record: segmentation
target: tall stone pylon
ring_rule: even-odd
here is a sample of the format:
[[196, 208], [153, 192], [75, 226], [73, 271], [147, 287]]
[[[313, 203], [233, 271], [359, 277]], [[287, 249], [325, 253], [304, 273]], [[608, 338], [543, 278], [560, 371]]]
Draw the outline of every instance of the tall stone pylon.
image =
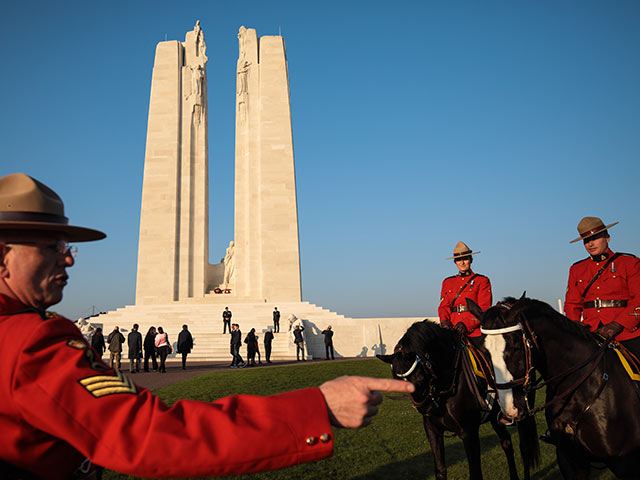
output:
[[201, 297], [207, 292], [208, 272], [208, 132], [206, 49], [204, 35], [198, 21], [192, 31], [186, 33], [185, 42], [167, 41], [158, 44], [153, 70], [142, 195], [136, 290], [136, 304], [159, 304]]
[[255, 29], [239, 29], [239, 57], [237, 65], [236, 114], [235, 225], [235, 262], [232, 286], [236, 295], [271, 302], [301, 302], [301, 284], [297, 205], [288, 73], [285, 45], [282, 36], [265, 36], [258, 38]]

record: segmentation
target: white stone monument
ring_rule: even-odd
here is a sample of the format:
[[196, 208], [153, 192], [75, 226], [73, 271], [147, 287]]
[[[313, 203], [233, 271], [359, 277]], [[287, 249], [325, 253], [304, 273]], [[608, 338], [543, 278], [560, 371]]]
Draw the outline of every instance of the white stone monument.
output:
[[[258, 37], [254, 29], [239, 28], [236, 97], [235, 207], [234, 236], [221, 263], [209, 265], [207, 56], [204, 34], [198, 21], [183, 42], [167, 41], [158, 43], [152, 78], [142, 196], [136, 294], [136, 303], [95, 318], [107, 332], [118, 324], [124, 333], [136, 322], [143, 332], [151, 326], [162, 326], [174, 342], [183, 324], [188, 324], [195, 343], [191, 357], [195, 360], [228, 360], [229, 337], [222, 334], [221, 311], [229, 304], [234, 320], [245, 333], [254, 327], [259, 333], [270, 326], [274, 306], [304, 327], [306, 348], [312, 357], [325, 354], [321, 330], [331, 323], [335, 330], [334, 344], [337, 356], [360, 356], [389, 351], [411, 323], [423, 318], [350, 319], [302, 300], [296, 190], [287, 63], [284, 41], [281, 36]], [[295, 359], [295, 348], [284, 325], [274, 340], [272, 356], [275, 360]]]
[[208, 285], [208, 133], [206, 65], [207, 61], [204, 35], [198, 21], [193, 31], [188, 32], [184, 43], [176, 41], [161, 42], [157, 45], [152, 81], [142, 195], [136, 293], [136, 304], [158, 304], [205, 296]]

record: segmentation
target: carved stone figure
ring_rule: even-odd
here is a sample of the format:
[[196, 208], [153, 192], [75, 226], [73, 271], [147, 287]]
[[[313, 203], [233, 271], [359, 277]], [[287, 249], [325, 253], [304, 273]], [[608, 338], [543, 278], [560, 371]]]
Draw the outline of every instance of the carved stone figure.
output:
[[232, 283], [233, 283], [235, 270], [235, 261], [234, 257], [235, 243], [234, 241], [230, 241], [229, 246], [226, 250], [226, 254], [223, 261], [225, 269], [224, 271], [223, 288], [229, 288]]
[[194, 104], [198, 105], [202, 105], [202, 96], [204, 73], [202, 67], [198, 66], [194, 67], [190, 67], [191, 73], [191, 90], [187, 98], [195, 95]]
[[242, 59], [246, 56], [245, 40], [246, 38], [246, 28], [242, 25], [239, 30], [238, 36], [239, 42], [239, 58]]
[[196, 33], [196, 56], [203, 57], [203, 63], [207, 61], [206, 54], [206, 46], [203, 33], [200, 26], [200, 20], [197, 20], [194, 30]]
[[293, 313], [287, 317], [289, 324], [289, 331], [292, 331], [296, 326], [300, 326], [303, 327], [302, 319], [298, 319]]
[[237, 73], [238, 77], [237, 86], [237, 95], [240, 96], [247, 93], [248, 90], [247, 75], [251, 65], [249, 61], [244, 61], [242, 65], [239, 69]]
[[90, 341], [92, 337], [96, 330], [96, 327], [85, 319], [81, 317], [76, 323], [76, 325], [86, 339]]

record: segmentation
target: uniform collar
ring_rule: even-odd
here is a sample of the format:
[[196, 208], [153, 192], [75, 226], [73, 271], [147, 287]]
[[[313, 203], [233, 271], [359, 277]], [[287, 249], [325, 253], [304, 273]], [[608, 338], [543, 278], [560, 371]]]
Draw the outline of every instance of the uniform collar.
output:
[[14, 313], [14, 312], [26, 310], [28, 307], [19, 301], [0, 293], [0, 310], [4, 313]]
[[460, 272], [459, 271], [458, 276], [463, 277], [467, 277], [473, 275], [473, 272], [470, 268], [468, 271], [464, 272]]
[[607, 249], [604, 253], [597, 255], [592, 255], [591, 257], [592, 261], [597, 262], [606, 261], [613, 253], [611, 249], [607, 248]]

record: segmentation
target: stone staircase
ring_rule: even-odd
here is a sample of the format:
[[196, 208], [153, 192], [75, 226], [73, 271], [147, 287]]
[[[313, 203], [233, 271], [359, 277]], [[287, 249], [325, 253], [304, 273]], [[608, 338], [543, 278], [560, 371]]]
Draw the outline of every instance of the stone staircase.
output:
[[[268, 327], [273, 327], [272, 314], [275, 305], [281, 313], [280, 333], [276, 333], [272, 346], [271, 360], [296, 360], [296, 350], [289, 328], [288, 318], [291, 313], [304, 322], [305, 330], [307, 357], [312, 358], [311, 352], [319, 352], [323, 351], [319, 329], [323, 329], [329, 324], [335, 324], [345, 320], [343, 316], [308, 302], [258, 303], [235, 303], [230, 296], [227, 303], [188, 303], [157, 305], [142, 305], [128, 306], [91, 318], [91, 323], [102, 327], [105, 337], [118, 325], [125, 338], [134, 323], [140, 324], [139, 330], [144, 337], [150, 326], [162, 326], [169, 336], [175, 352], [168, 358], [175, 358], [177, 337], [183, 324], [187, 324], [194, 339], [194, 347], [188, 358], [193, 361], [230, 361], [229, 333], [223, 334], [222, 312], [227, 305], [232, 313], [232, 322], [240, 325], [243, 340], [251, 328], [255, 328], [259, 339], [260, 350], [264, 360], [264, 351], [263, 336]], [[243, 343], [240, 354], [246, 358], [246, 347]], [[127, 358], [125, 345], [123, 349], [123, 360]]]

